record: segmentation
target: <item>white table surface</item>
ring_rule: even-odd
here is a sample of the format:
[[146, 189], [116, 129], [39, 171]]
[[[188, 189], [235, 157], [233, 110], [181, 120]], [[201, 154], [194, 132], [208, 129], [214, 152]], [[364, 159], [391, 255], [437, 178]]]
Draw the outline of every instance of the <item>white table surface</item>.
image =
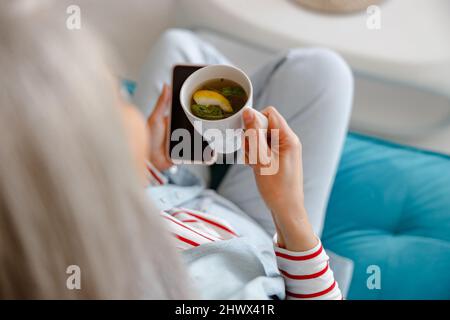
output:
[[380, 78], [414, 85], [450, 96], [450, 0], [385, 0], [381, 5], [381, 30], [369, 30], [366, 26], [367, 15], [365, 11], [357, 14], [339, 15], [321, 14], [304, 9], [291, 0], [178, 0], [178, 23], [184, 26], [208, 28], [272, 50], [278, 50], [299, 46], [323, 46], [331, 48], [341, 53], [356, 71]]

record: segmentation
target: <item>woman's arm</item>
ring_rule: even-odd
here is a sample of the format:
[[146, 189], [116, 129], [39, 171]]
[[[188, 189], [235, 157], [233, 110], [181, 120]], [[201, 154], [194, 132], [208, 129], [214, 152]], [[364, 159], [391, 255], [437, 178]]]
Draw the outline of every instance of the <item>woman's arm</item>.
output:
[[[277, 233], [274, 239], [274, 246], [280, 271], [285, 279], [288, 298], [310, 298], [342, 299], [341, 293], [328, 266], [328, 258], [310, 224], [304, 203], [302, 157], [301, 156], [302, 150], [300, 140], [275, 108], [269, 107], [262, 112], [268, 117], [268, 131], [266, 136], [253, 110], [246, 110], [243, 115], [246, 128], [246, 161], [253, 167], [256, 181], [260, 192], [265, 202], [271, 211]], [[257, 152], [253, 151], [253, 155], [257, 155], [256, 160], [252, 155], [252, 148], [256, 148]], [[278, 170], [263, 170], [270, 167]], [[257, 144], [250, 144], [250, 141], [257, 141]]]

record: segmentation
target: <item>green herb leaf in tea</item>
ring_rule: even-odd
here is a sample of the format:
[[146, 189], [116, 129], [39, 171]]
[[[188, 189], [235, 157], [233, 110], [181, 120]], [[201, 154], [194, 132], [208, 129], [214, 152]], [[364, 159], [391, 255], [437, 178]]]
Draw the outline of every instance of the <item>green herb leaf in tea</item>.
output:
[[221, 91], [222, 95], [228, 98], [229, 97], [241, 97], [245, 95], [245, 91], [240, 87], [225, 87], [221, 89]]
[[209, 105], [205, 106], [205, 105], [194, 104], [191, 106], [191, 110], [194, 115], [203, 119], [210, 120], [219, 120], [224, 118], [225, 117], [224, 113], [220, 107], [215, 105]]

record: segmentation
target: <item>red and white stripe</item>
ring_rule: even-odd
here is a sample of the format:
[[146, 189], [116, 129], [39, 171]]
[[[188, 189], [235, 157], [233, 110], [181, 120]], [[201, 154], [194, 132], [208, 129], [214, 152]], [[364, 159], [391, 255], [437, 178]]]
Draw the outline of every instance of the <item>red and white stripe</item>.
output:
[[174, 217], [189, 224], [212, 234], [223, 240], [233, 238], [238, 236], [237, 232], [229, 223], [213, 214], [185, 208], [173, 208], [173, 209], [166, 211]]
[[285, 281], [286, 289], [286, 295], [287, 299], [309, 299], [332, 300], [341, 300], [342, 296], [338, 285], [334, 278], [333, 273], [329, 266], [329, 258], [325, 252], [320, 241], [315, 247], [310, 250], [302, 252], [294, 252], [278, 247], [275, 235], [274, 240], [274, 248], [280, 272]]
[[213, 242], [232, 238], [237, 236], [237, 233], [223, 220], [210, 214], [207, 214], [192, 210], [181, 208], [175, 208], [170, 210], [161, 212], [161, 214], [167, 223], [169, 229], [175, 238], [177, 247], [182, 250], [189, 249], [199, 246], [199, 245]]
[[188, 249], [199, 246], [199, 245], [209, 243], [216, 241], [220, 239], [202, 231], [195, 227], [194, 227], [175, 218], [162, 210], [161, 214], [167, 224], [169, 230], [174, 236], [176, 240], [176, 244], [178, 248], [183, 249]]
[[157, 169], [154, 166], [151, 162], [147, 161], [146, 165], [147, 169], [147, 177], [148, 181], [151, 186], [156, 186], [163, 185], [168, 183], [168, 179]]

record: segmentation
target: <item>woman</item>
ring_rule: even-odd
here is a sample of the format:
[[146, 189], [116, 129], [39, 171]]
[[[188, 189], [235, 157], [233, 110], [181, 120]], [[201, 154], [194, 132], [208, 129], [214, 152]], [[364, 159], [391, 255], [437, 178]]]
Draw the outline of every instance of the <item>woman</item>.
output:
[[[50, 10], [5, 7], [1, 9], [0, 28], [1, 99], [0, 134], [2, 149], [0, 161], [0, 241], [2, 248], [0, 275], [0, 298], [182, 298], [192, 296], [207, 298], [260, 298], [341, 299], [342, 295], [327, 262], [328, 258], [315, 234], [320, 234], [327, 198], [346, 128], [351, 101], [351, 76], [346, 65], [335, 55], [323, 50], [293, 51], [273, 61], [259, 71], [253, 79], [257, 107], [279, 103], [287, 122], [275, 108], [264, 109], [271, 128], [280, 129], [280, 148], [278, 173], [271, 176], [259, 175], [259, 163], [252, 168], [236, 166], [228, 173], [217, 194], [202, 188], [191, 179], [180, 181], [180, 173], [159, 173], [171, 167], [171, 162], [164, 156], [165, 111], [171, 98], [166, 85], [148, 120], [148, 129], [137, 111], [119, 99], [111, 76], [92, 40], [81, 39], [61, 27], [62, 20], [48, 14]], [[155, 47], [145, 68], [135, 100], [144, 111], [149, 111], [157, 84], [169, 76], [170, 65], [181, 62], [206, 63], [227, 61], [211, 47], [185, 31], [170, 31], [164, 35]], [[82, 290], [67, 290], [65, 269], [70, 265], [78, 265], [82, 273]], [[189, 271], [194, 290], [187, 289], [174, 245], [182, 250], [185, 266]], [[147, 192], [153, 199], [155, 206], [148, 205], [139, 184], [138, 176], [151, 182]], [[250, 110], [244, 116], [246, 127], [258, 129], [260, 125]], [[169, 239], [160, 226], [162, 219], [175, 237]], [[275, 229], [277, 233], [273, 243], [270, 235]], [[306, 176], [302, 171], [302, 149]], [[148, 157], [148, 168], [143, 168]]]

